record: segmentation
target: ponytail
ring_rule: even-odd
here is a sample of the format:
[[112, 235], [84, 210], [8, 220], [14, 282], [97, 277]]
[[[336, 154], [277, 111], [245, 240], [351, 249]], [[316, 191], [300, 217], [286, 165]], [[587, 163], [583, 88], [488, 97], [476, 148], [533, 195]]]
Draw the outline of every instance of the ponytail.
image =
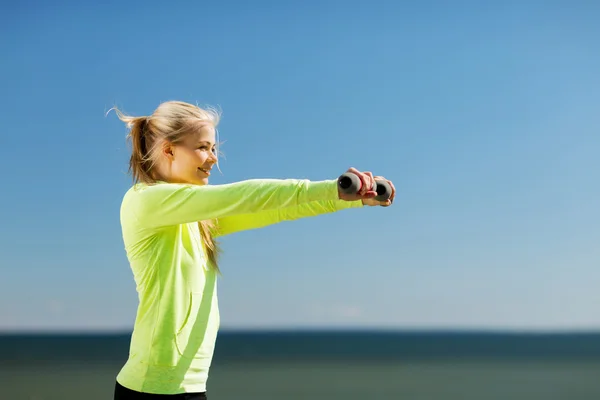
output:
[[121, 121], [125, 122], [127, 126], [130, 130], [127, 137], [131, 145], [131, 154], [129, 162], [129, 172], [132, 176], [134, 183], [140, 182], [151, 183], [154, 181], [151, 175], [151, 171], [153, 163], [150, 154], [150, 149], [151, 143], [149, 143], [147, 131], [149, 118], [144, 116], [140, 117], [136, 117], [124, 115], [120, 110], [114, 108], [117, 115]]
[[150, 183], [152, 180], [150, 172], [151, 172], [151, 159], [147, 156], [149, 155], [146, 137], [147, 117], [135, 117], [130, 123], [130, 130], [129, 137], [132, 148], [129, 164], [129, 171], [136, 182], [140, 182]]

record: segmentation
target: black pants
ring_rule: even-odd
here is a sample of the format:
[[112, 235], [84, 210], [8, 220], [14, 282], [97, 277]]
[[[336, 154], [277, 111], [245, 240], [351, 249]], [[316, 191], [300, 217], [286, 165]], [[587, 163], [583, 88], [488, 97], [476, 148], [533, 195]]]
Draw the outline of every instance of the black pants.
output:
[[152, 394], [137, 392], [124, 387], [117, 382], [116, 381], [114, 396], [114, 400], [207, 400], [206, 392], [196, 393], [185, 393], [172, 395]]

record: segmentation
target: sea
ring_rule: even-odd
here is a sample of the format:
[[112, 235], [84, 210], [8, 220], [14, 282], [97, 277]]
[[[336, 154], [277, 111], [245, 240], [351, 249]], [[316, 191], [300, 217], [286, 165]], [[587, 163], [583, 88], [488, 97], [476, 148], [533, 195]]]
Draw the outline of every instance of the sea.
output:
[[[524, 333], [389, 331], [233, 331], [220, 333], [206, 393], [209, 400], [461, 400], [600, 400], [600, 333]], [[114, 334], [0, 334], [0, 400], [112, 400], [115, 377], [127, 357], [130, 335], [126, 333]]]

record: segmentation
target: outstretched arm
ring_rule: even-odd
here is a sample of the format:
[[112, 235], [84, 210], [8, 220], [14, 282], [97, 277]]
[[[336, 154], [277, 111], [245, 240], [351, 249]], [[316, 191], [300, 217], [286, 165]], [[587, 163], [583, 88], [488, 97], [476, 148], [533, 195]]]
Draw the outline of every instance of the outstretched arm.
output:
[[345, 209], [363, 207], [362, 200], [353, 201], [331, 200], [321, 200], [274, 210], [261, 211], [254, 213], [244, 214], [217, 218], [217, 227], [216, 236], [222, 236], [242, 231], [260, 228], [286, 221], [290, 221], [325, 214], [331, 213]]
[[287, 179], [283, 180], [271, 179], [254, 179], [229, 184], [200, 186], [187, 184], [159, 183], [151, 185], [139, 185], [133, 188], [125, 195], [122, 206], [122, 217], [135, 219], [141, 228], [151, 229], [203, 220], [222, 218], [268, 211], [275, 212], [279, 210], [319, 201], [340, 201], [336, 180], [315, 181]]

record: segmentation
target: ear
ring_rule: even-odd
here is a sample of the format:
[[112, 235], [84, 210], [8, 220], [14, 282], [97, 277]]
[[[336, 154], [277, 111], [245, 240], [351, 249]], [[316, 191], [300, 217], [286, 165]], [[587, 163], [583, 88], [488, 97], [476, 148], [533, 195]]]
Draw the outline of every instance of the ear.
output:
[[168, 160], [173, 161], [175, 156], [174, 155], [174, 148], [170, 143], [166, 142], [165, 142], [162, 147], [162, 155], [166, 157]]

